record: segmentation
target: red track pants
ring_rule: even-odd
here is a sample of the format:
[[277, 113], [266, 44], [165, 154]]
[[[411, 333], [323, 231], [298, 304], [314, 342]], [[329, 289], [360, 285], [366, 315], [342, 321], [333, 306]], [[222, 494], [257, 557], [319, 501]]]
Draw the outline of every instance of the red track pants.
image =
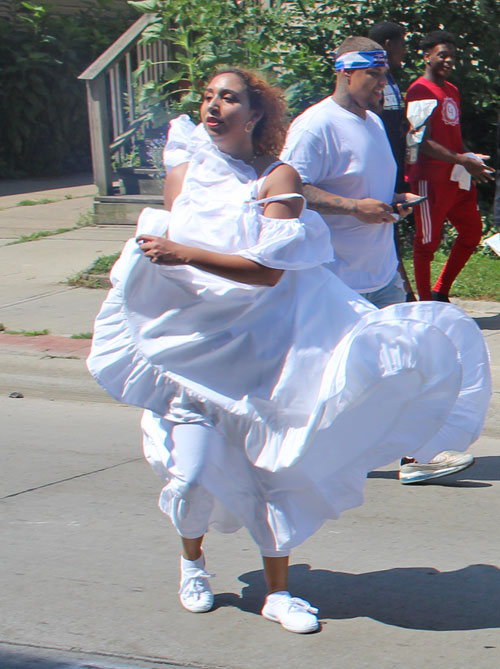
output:
[[430, 264], [440, 243], [443, 225], [446, 218], [459, 233], [451, 249], [449, 257], [432, 290], [448, 294], [453, 283], [480, 241], [482, 232], [482, 222], [478, 208], [476, 187], [472, 183], [470, 191], [459, 189], [457, 182], [435, 182], [422, 180], [411, 184], [411, 192], [429, 196], [427, 201], [414, 208], [416, 231], [414, 241], [414, 268], [418, 294], [421, 300], [431, 300]]

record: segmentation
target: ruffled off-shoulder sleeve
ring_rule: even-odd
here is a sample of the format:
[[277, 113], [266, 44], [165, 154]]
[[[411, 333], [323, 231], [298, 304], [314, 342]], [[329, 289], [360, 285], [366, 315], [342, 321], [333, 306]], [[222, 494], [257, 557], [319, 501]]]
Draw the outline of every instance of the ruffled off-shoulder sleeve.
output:
[[167, 173], [174, 167], [183, 163], [188, 162], [197, 151], [204, 146], [211, 143], [210, 137], [206, 132], [202, 124], [195, 125], [187, 114], [184, 114], [171, 120], [169, 126], [167, 142], [163, 150], [162, 159]]
[[300, 217], [291, 219], [280, 219], [267, 217], [262, 214], [256, 214], [257, 238], [255, 242], [247, 248], [237, 253], [242, 256], [265, 266], [277, 269], [292, 270], [299, 270], [311, 268], [332, 261], [334, 256], [329, 229], [320, 215], [312, 210], [304, 209]]

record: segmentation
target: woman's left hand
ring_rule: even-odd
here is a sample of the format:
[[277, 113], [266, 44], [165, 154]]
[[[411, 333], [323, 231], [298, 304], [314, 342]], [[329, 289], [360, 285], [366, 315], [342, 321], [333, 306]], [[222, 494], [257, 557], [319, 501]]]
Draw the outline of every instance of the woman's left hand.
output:
[[144, 234], [139, 236], [136, 240], [145, 256], [150, 259], [152, 263], [167, 265], [173, 265], [186, 264], [187, 260], [182, 252], [183, 246], [162, 237]]
[[156, 264], [172, 266], [177, 265], [188, 265], [207, 272], [235, 281], [252, 285], [272, 286], [276, 285], [283, 274], [283, 270], [266, 267], [252, 260], [233, 254], [220, 253], [180, 244], [171, 241], [164, 237], [142, 234], [135, 239], [146, 257]]

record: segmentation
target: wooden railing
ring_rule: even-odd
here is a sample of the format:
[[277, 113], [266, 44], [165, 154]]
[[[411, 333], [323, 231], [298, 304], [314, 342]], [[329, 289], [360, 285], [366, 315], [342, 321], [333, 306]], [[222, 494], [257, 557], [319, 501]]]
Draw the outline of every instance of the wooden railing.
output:
[[166, 69], [168, 57], [166, 44], [159, 41], [149, 44], [138, 44], [144, 29], [156, 19], [155, 15], [145, 14], [140, 18], [123, 34], [95, 61], [78, 78], [86, 82], [93, 172], [95, 183], [101, 196], [111, 195], [113, 191], [111, 157], [113, 152], [126, 153], [127, 143], [132, 144], [134, 135], [146, 117], [146, 110], [139, 107], [136, 98], [133, 80], [133, 73], [140, 63], [148, 60], [152, 62], [151, 66], [144, 69], [138, 80], [139, 87], [150, 80], [157, 81]]

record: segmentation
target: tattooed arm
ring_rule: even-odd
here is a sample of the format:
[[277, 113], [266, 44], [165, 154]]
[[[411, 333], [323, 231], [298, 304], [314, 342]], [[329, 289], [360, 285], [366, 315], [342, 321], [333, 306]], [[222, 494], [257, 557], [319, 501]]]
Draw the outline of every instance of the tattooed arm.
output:
[[393, 212], [392, 207], [388, 204], [372, 198], [367, 198], [359, 199], [347, 198], [333, 194], [311, 185], [304, 184], [304, 192], [309, 208], [317, 211], [322, 214], [339, 215], [351, 215], [357, 218], [364, 223], [377, 223], [392, 222], [394, 219], [390, 216]]

